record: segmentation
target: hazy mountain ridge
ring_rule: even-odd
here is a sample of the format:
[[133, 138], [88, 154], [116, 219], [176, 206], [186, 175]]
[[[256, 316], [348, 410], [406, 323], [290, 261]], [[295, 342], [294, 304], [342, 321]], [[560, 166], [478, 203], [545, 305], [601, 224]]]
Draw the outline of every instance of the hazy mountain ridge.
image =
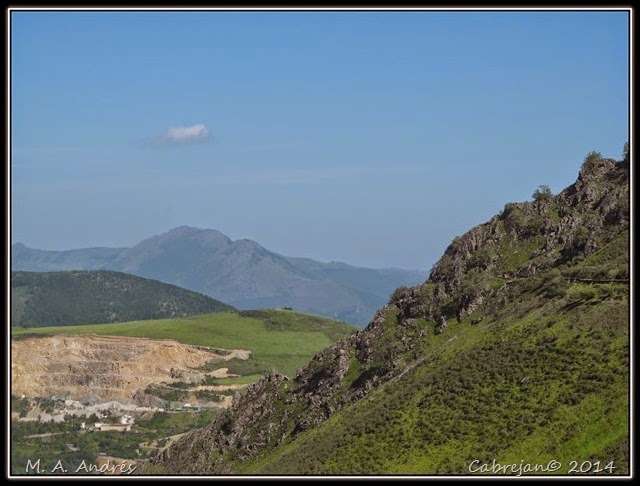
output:
[[57, 251], [33, 249], [21, 243], [16, 243], [11, 246], [12, 258], [12, 270], [19, 271], [45, 272], [54, 271], [79, 270], [91, 270], [100, 269], [114, 260], [126, 249], [124, 248], [112, 248], [100, 247], [72, 250]]
[[366, 324], [378, 307], [388, 300], [390, 292], [399, 285], [420, 283], [426, 276], [423, 272], [392, 269], [367, 269], [339, 263], [323, 263], [304, 258], [286, 257], [270, 251], [253, 241], [244, 239], [233, 241], [219, 231], [182, 226], [161, 235], [151, 237], [130, 248], [117, 249], [103, 248], [72, 250], [61, 252], [34, 250], [18, 243], [12, 246], [12, 270], [43, 271], [78, 269], [105, 269], [124, 272], [169, 283], [205, 294], [239, 308], [248, 309], [259, 307], [291, 307], [304, 311], [359, 324]]
[[471, 460], [542, 463], [552, 458], [567, 464], [577, 456], [615, 463], [615, 473], [624, 474], [629, 468], [628, 405], [629, 343], [629, 159], [617, 162], [592, 153], [586, 158], [576, 182], [556, 196], [542, 190], [532, 202], [505, 205], [505, 211], [454, 240], [422, 286], [398, 289], [366, 329], [322, 351], [292, 379], [276, 373], [261, 380], [222, 417], [200, 430], [194, 431], [158, 457], [151, 469], [176, 474], [265, 473], [269, 474], [432, 473], [467, 473]]
[[95, 271], [31, 272], [13, 271], [11, 275], [11, 325], [29, 327], [118, 322], [188, 316], [216, 312], [236, 310], [234, 308], [207, 296], [172, 285], [119, 272], [99, 270]]

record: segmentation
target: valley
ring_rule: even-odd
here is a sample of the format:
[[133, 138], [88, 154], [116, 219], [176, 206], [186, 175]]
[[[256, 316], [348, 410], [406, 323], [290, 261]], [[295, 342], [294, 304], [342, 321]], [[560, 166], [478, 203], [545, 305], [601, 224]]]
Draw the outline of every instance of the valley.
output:
[[11, 346], [12, 467], [16, 475], [30, 457], [62, 457], [71, 465], [98, 460], [103, 453], [127, 460], [138, 461], [166, 447], [187, 431], [210, 422], [215, 416], [228, 407], [265, 373], [276, 370], [291, 374], [323, 347], [356, 331], [353, 327], [318, 317], [287, 310], [261, 310], [238, 313], [224, 312], [186, 318], [92, 325], [33, 328], [13, 328]]

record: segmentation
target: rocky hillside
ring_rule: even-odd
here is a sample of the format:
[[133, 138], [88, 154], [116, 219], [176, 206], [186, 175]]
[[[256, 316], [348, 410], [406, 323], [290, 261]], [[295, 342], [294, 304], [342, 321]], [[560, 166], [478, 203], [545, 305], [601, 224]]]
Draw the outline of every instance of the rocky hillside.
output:
[[508, 204], [499, 215], [454, 240], [423, 285], [398, 290], [364, 330], [318, 353], [294, 378], [272, 373], [256, 384], [220, 418], [201, 430], [194, 431], [156, 458], [147, 470], [175, 474], [250, 473], [254, 474], [469, 473], [469, 465], [499, 462], [542, 464], [554, 459], [563, 464], [558, 473], [568, 474], [571, 461], [600, 461], [605, 474], [628, 473], [629, 285], [629, 160], [617, 162], [594, 153], [586, 157], [577, 181], [556, 196], [541, 186], [531, 202]]
[[81, 270], [109, 269], [165, 282], [208, 295], [241, 309], [287, 307], [363, 326], [367, 324], [377, 308], [384, 304], [393, 290], [400, 285], [413, 285], [423, 281], [426, 275], [422, 272], [394, 269], [367, 269], [334, 262], [322, 263], [310, 259], [286, 257], [268, 250], [252, 240], [243, 239], [234, 241], [218, 231], [182, 226], [164, 234], [151, 237], [130, 248], [115, 249], [101, 248], [61, 251], [34, 250], [18, 243], [12, 246], [12, 269], [28, 271]]
[[101, 323], [189, 316], [193, 315], [233, 310], [234, 308], [209, 297], [171, 285], [118, 272], [104, 271], [70, 271], [66, 272], [11, 272], [11, 326], [31, 327]]

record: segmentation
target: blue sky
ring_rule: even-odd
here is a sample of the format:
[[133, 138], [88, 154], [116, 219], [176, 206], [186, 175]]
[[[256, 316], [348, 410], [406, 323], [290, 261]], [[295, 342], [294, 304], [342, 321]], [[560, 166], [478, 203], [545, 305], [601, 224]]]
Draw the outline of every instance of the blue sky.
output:
[[251, 238], [277, 253], [366, 266], [429, 269], [453, 238], [498, 213], [507, 202], [529, 200], [537, 185], [548, 184], [555, 193], [574, 181], [585, 154], [593, 150], [618, 159], [628, 135], [628, 39], [627, 12], [13, 12], [11, 45], [12, 241], [43, 249], [65, 249], [95, 246], [128, 246], [181, 225], [218, 229], [232, 238]]

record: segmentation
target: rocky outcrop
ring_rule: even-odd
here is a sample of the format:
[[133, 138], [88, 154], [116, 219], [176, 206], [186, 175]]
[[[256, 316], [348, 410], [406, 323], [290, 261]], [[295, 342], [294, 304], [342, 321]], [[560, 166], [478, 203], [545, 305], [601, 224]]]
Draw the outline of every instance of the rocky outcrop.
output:
[[153, 460], [157, 464], [162, 464], [170, 470], [181, 474], [196, 473], [227, 473], [232, 471], [231, 457], [236, 461], [245, 461], [266, 448], [272, 448], [294, 437], [305, 430], [319, 425], [343, 407], [365, 397], [377, 386], [397, 376], [418, 359], [417, 345], [429, 335], [430, 327], [424, 321], [406, 316], [416, 314], [415, 305], [420, 305], [417, 290], [409, 290], [405, 299], [381, 308], [366, 329], [317, 353], [307, 367], [301, 369], [293, 379], [280, 374], [271, 374], [251, 386], [242, 397], [237, 397], [231, 409], [211, 424], [184, 437]]
[[497, 290], [490, 285], [489, 278], [506, 282], [533, 276], [539, 271], [588, 257], [609, 242], [616, 235], [609, 228], [624, 228], [629, 226], [629, 165], [601, 157], [597, 154], [589, 154], [582, 167], [577, 181], [556, 196], [522, 203], [508, 203], [500, 214], [454, 239], [439, 262], [433, 268], [428, 281], [439, 287], [439, 300], [454, 299], [454, 306], [447, 312], [459, 319], [477, 309], [488, 296]]
[[[274, 437], [282, 427], [282, 423], [277, 422], [272, 418], [278, 415], [276, 408], [279, 404], [276, 398], [276, 394], [279, 387], [287, 384], [288, 378], [282, 374], [271, 373], [249, 388], [244, 397], [237, 402], [215, 422], [216, 427], [209, 426], [185, 435], [172, 447], [165, 449], [156, 460], [167, 463], [176, 464], [182, 473], [199, 473], [210, 471], [215, 467], [216, 472], [226, 472], [227, 466], [222, 459], [224, 453], [231, 452], [239, 461], [252, 456], [259, 449], [273, 442]], [[257, 428], [256, 423], [261, 423]]]

